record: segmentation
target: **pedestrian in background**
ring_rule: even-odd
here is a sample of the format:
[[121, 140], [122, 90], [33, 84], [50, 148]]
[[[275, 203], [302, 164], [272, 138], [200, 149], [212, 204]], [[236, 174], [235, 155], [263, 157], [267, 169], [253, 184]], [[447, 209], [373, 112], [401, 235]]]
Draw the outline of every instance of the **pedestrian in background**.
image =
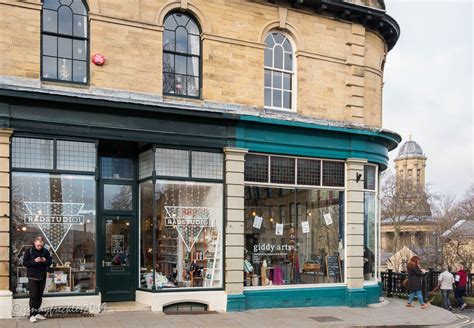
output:
[[414, 255], [410, 260], [407, 266], [408, 274], [408, 289], [410, 292], [408, 301], [406, 305], [408, 307], [413, 307], [412, 303], [415, 296], [417, 297], [422, 309], [423, 309], [429, 306], [425, 303], [424, 304], [423, 296], [421, 291], [422, 285], [421, 279], [424, 274], [425, 270], [421, 269], [420, 264], [420, 257]]
[[461, 310], [465, 308], [468, 305], [464, 302], [463, 298], [463, 294], [464, 295], [466, 291], [467, 281], [467, 274], [462, 264], [458, 265], [458, 270], [456, 274], [455, 280], [456, 288], [455, 293], [455, 297], [458, 303], [458, 305]]
[[443, 267], [444, 271], [439, 275], [438, 280], [438, 287], [440, 288], [442, 296], [443, 303], [443, 307], [448, 310], [452, 310], [451, 302], [450, 301], [449, 297], [450, 291], [454, 290], [453, 289], [453, 285], [455, 281], [453, 274], [451, 274], [448, 265], [444, 265]]
[[30, 300], [29, 299], [30, 317], [30, 321], [35, 322], [46, 319], [45, 317], [40, 314], [38, 310], [41, 306], [43, 293], [45, 288], [47, 269], [52, 263], [52, 259], [48, 250], [44, 248], [44, 242], [42, 237], [40, 235], [34, 239], [34, 246], [27, 250], [24, 256], [23, 261], [24, 266], [27, 267], [28, 285]]

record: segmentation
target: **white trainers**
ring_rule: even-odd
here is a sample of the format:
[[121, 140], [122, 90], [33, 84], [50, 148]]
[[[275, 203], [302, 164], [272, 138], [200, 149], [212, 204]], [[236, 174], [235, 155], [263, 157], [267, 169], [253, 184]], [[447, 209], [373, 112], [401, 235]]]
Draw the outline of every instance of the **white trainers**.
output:
[[464, 303], [460, 308], [462, 311], [465, 307], [466, 309], [467, 304], [468, 303]]
[[34, 317], [38, 320], [44, 320], [47, 318], [43, 316], [44, 315], [38, 314]]
[[33, 323], [34, 323], [38, 321], [36, 317], [34, 316], [30, 316], [29, 321]]

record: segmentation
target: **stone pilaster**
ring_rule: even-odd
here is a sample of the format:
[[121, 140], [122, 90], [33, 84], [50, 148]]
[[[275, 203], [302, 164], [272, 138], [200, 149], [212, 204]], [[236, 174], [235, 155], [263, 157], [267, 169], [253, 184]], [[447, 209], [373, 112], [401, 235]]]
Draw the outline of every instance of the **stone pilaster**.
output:
[[225, 193], [226, 215], [225, 248], [225, 290], [228, 295], [242, 295], [244, 279], [243, 272], [244, 250], [244, 166], [246, 150], [237, 148], [225, 148]]
[[352, 26], [350, 35], [347, 44], [350, 48], [350, 53], [346, 59], [346, 63], [349, 67], [348, 77], [346, 83], [348, 90], [348, 96], [346, 106], [349, 110], [352, 121], [362, 123], [364, 122], [364, 118], [365, 74], [365, 27], [359, 24], [353, 23]]
[[10, 141], [12, 130], [8, 129], [0, 129], [0, 318], [11, 318], [12, 312], [12, 294], [9, 288], [9, 257], [10, 235], [10, 166]]
[[353, 289], [362, 288], [364, 279], [363, 272], [363, 255], [364, 251], [363, 247], [364, 239], [364, 194], [363, 190], [364, 182], [364, 165], [368, 161], [361, 159], [348, 158], [346, 162], [346, 241], [346, 278], [348, 287]]

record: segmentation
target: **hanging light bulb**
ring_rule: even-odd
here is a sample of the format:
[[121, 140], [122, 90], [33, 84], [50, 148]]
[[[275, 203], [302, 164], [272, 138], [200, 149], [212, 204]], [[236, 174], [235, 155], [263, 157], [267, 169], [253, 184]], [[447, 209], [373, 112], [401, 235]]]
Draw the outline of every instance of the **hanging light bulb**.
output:
[[20, 229], [24, 232], [28, 229], [26, 228], [28, 227], [24, 226]]
[[252, 212], [252, 216], [256, 217], [254, 216], [256, 216], [256, 212], [254, 212], [256, 211]]

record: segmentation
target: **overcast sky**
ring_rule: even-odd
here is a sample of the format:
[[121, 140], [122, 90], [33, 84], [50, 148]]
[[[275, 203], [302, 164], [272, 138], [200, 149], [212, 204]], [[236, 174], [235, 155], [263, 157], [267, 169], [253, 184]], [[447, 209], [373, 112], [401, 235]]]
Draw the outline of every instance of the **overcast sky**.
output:
[[[434, 1], [386, 0], [387, 13], [397, 20], [401, 28], [401, 35], [399, 41], [389, 53], [385, 67], [385, 72], [383, 126], [400, 134], [403, 139], [402, 143], [408, 140], [411, 132], [412, 139], [419, 143], [428, 158], [426, 174], [426, 179], [430, 189], [436, 192], [444, 192], [461, 197], [470, 184], [474, 183], [474, 171], [473, 84], [473, 3], [469, 0], [458, 0]], [[398, 152], [398, 148], [390, 153], [392, 160]]]

